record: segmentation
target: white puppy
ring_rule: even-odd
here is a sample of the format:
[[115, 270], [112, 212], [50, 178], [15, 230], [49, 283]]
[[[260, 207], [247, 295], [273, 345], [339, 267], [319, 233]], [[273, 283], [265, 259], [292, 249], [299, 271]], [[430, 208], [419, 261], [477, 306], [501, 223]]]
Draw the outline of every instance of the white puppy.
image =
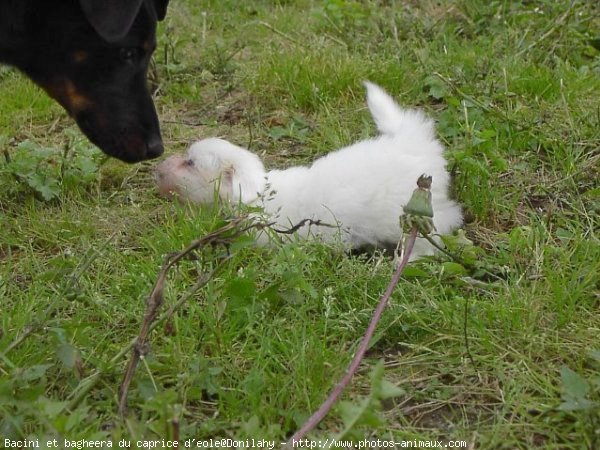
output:
[[[262, 207], [266, 213], [281, 226], [295, 225], [304, 219], [320, 220], [325, 223], [338, 224], [339, 228], [316, 226], [302, 228], [297, 232], [303, 236], [314, 234], [325, 240], [332, 240], [337, 234], [353, 248], [375, 247], [394, 248], [403, 236], [398, 220], [416, 185], [416, 181], [422, 173], [433, 176], [432, 191], [433, 220], [438, 233], [445, 234], [460, 226], [462, 221], [461, 209], [448, 195], [449, 175], [446, 171], [442, 145], [435, 139], [434, 123], [419, 111], [401, 109], [387, 93], [374, 84], [366, 82], [368, 106], [381, 135], [328, 154], [317, 160], [309, 167], [301, 166], [280, 170], [266, 171], [259, 157], [245, 149], [218, 138], [204, 139], [193, 144], [185, 155], [172, 156], [156, 166], [157, 181], [160, 192], [168, 196], [173, 195], [200, 204], [212, 204], [216, 198]], [[433, 247], [423, 240], [415, 246], [413, 257], [433, 253]]]

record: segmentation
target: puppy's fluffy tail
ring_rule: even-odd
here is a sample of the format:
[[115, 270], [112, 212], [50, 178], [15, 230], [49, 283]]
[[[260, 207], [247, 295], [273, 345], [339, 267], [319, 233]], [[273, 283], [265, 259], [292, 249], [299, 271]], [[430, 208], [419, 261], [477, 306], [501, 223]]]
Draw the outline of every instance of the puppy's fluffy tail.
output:
[[421, 111], [415, 110], [402, 109], [382, 88], [366, 80], [364, 84], [367, 90], [367, 102], [370, 111], [379, 131], [384, 135], [392, 137], [402, 134], [421, 134], [428, 138], [434, 138], [434, 126], [433, 121], [426, 117]]

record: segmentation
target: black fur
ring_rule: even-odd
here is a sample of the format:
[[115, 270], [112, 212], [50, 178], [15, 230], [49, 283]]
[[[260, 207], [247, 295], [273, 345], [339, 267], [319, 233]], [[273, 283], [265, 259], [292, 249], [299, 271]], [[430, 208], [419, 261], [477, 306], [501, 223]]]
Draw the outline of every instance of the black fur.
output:
[[131, 163], [157, 157], [164, 152], [157, 114], [146, 84], [146, 75], [151, 55], [156, 46], [156, 22], [164, 18], [169, 0], [0, 0], [0, 61], [19, 68], [65, 108], [89, 139], [107, 154]]

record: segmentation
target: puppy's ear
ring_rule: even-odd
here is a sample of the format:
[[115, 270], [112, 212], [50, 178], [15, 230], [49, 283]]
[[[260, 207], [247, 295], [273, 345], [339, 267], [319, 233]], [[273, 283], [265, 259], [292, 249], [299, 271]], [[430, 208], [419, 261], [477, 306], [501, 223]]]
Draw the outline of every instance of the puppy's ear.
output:
[[[105, 40], [110, 43], [115, 42], [123, 38], [128, 32], [133, 22], [137, 15], [144, 0], [79, 0], [81, 7], [86, 18], [98, 34]], [[162, 12], [166, 13], [166, 1], [158, 1], [156, 3], [165, 3], [162, 9], [157, 6], [157, 15]]]
[[233, 184], [233, 178], [235, 173], [235, 169], [231, 164], [225, 168], [221, 174], [220, 178], [219, 193], [220, 197], [224, 199], [228, 199], [232, 200], [235, 196]]

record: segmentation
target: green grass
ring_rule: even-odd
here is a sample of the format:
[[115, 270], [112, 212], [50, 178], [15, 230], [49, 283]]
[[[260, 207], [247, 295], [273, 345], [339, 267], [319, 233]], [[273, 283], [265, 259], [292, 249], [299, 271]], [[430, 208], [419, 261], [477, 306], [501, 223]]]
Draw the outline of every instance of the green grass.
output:
[[[600, 10], [593, 2], [516, 2], [461, 0], [444, 2], [304, 1], [174, 2], [161, 29], [152, 76], [168, 154], [180, 151], [197, 138], [220, 135], [261, 154], [271, 167], [309, 161], [336, 148], [376, 133], [364, 103], [363, 79], [378, 82], [405, 105], [421, 107], [435, 119], [454, 179], [453, 193], [466, 209], [466, 233], [479, 249], [478, 258], [502, 277], [497, 281], [472, 273], [462, 278], [439, 258], [415, 263], [395, 291], [361, 371], [343, 398], [357, 404], [375, 388], [368, 375], [380, 358], [385, 362], [384, 378], [403, 389], [403, 394], [380, 402], [380, 421], [357, 425], [349, 435], [383, 439], [464, 440], [479, 449], [592, 449], [600, 445], [600, 247], [599, 243], [600, 55], [596, 47]], [[11, 159], [0, 163], [0, 437], [14, 439], [167, 439], [179, 429], [180, 438], [249, 437], [285, 440], [321, 402], [343, 373], [392, 272], [393, 262], [382, 258], [356, 258], [314, 242], [255, 248], [247, 239], [233, 244], [231, 258], [221, 272], [151, 334], [150, 350], [136, 371], [129, 395], [129, 416], [124, 420], [116, 413], [118, 389], [129, 355], [117, 356], [139, 332], [147, 298], [165, 254], [180, 249], [222, 223], [219, 211], [181, 208], [156, 196], [150, 163], [129, 167], [92, 151], [62, 110], [23, 77], [5, 68], [0, 69], [0, 150]], [[182, 264], [168, 279], [164, 303], [172, 305], [220, 253], [216, 250]], [[331, 437], [343, 429], [344, 405], [329, 415], [313, 436]], [[96, 372], [100, 378], [76, 403], [72, 399]]]

